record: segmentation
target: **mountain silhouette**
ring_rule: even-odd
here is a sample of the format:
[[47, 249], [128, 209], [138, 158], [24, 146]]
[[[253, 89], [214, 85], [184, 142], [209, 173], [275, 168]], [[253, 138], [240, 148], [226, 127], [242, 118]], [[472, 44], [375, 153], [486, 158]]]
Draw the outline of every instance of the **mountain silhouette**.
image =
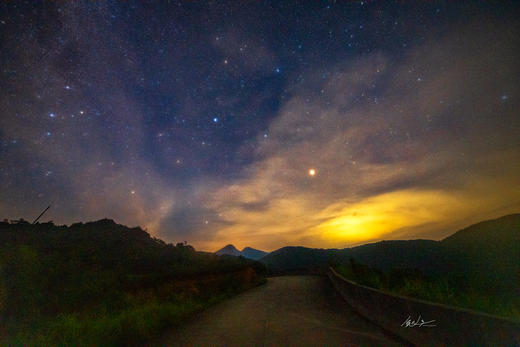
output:
[[249, 247], [245, 247], [242, 251], [239, 251], [234, 245], [230, 244], [229, 244], [218, 251], [214, 254], [221, 255], [242, 256], [246, 258], [254, 260], [258, 260], [268, 254], [267, 252], [266, 252]]
[[486, 286], [491, 290], [499, 292], [506, 290], [514, 290], [520, 293], [520, 214], [513, 214], [493, 220], [484, 221], [463, 229], [444, 239], [440, 242], [445, 254], [444, 267], [439, 271], [451, 271], [463, 274], [470, 274], [480, 281], [479, 285]]
[[245, 247], [241, 252], [242, 256], [249, 259], [258, 260], [262, 258], [268, 254], [268, 252], [263, 251], [259, 250], [249, 247]]
[[241, 252], [237, 249], [236, 249], [234, 245], [230, 244], [229, 244], [224, 247], [216, 252], [214, 253], [218, 255], [223, 255], [240, 256], [241, 254]]
[[348, 263], [351, 258], [363, 264], [385, 271], [393, 269], [415, 269], [432, 276], [448, 276], [455, 281], [462, 281], [473, 286], [487, 286], [490, 290], [501, 291], [509, 291], [520, 290], [520, 214], [513, 214], [475, 224], [463, 229], [440, 241], [427, 240], [383, 241], [345, 249], [317, 249], [302, 247], [284, 247], [268, 254], [260, 260], [274, 273], [280, 273], [326, 267], [333, 264]]

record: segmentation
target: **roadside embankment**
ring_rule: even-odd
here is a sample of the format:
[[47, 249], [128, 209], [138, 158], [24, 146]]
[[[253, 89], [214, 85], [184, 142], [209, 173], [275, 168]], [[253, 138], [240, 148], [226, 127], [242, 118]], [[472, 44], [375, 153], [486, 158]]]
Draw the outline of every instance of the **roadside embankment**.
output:
[[328, 275], [336, 289], [347, 302], [362, 315], [387, 330], [417, 345], [477, 346], [520, 346], [520, 323], [496, 316], [424, 301], [407, 297], [389, 294], [375, 289], [360, 285], [346, 279], [330, 268]]

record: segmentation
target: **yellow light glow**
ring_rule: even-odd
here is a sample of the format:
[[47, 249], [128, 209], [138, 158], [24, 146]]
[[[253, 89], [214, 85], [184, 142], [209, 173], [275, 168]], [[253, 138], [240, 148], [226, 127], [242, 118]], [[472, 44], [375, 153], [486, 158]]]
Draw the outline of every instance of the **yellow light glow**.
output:
[[316, 174], [316, 170], [314, 169], [309, 169], [309, 175], [311, 176], [315, 176]]
[[415, 227], [440, 220], [448, 219], [453, 210], [464, 211], [464, 207], [455, 195], [437, 191], [416, 191], [410, 190], [389, 193], [381, 195], [347, 206], [332, 206], [321, 212], [322, 216], [329, 219], [316, 227], [314, 231], [330, 241], [356, 242], [373, 240], [381, 238], [405, 227]]

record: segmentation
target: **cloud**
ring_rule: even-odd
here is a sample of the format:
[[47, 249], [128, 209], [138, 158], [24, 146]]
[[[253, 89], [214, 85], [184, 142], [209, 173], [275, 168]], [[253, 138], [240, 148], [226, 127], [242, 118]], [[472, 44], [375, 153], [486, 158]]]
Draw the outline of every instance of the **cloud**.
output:
[[[45, 217], [66, 223], [109, 217], [128, 225], [141, 225], [167, 241], [187, 241], [204, 250], [215, 250], [228, 243], [272, 250], [288, 244], [316, 247], [340, 247], [383, 239], [402, 238], [440, 238], [469, 223], [520, 210], [519, 105], [517, 22], [496, 23], [488, 19], [465, 26], [454, 26], [442, 36], [434, 32], [426, 43], [400, 52], [375, 52], [348, 58], [332, 66], [298, 63], [279, 74], [273, 72], [279, 61], [288, 61], [281, 50], [274, 50], [275, 41], [255, 39], [250, 20], [262, 25], [262, 19], [243, 15], [244, 21], [217, 32], [211, 27], [186, 41], [183, 33], [174, 34], [156, 55], [150, 47], [151, 66], [176, 67], [161, 69], [160, 76], [146, 76], [128, 27], [115, 7], [70, 4], [48, 8], [54, 19], [44, 29], [30, 20], [6, 27], [6, 41], [0, 100], [0, 157], [2, 161], [0, 211], [11, 218], [36, 216], [51, 202], [54, 206]], [[210, 172], [219, 156], [231, 169], [250, 162], [241, 171]], [[193, 145], [209, 139], [217, 129], [222, 142], [215, 141], [212, 152]], [[154, 106], [139, 98], [144, 90], [156, 95]], [[156, 137], [164, 125], [172, 126], [170, 136]], [[218, 128], [210, 121], [215, 114], [220, 118]], [[249, 135], [261, 129], [257, 139], [250, 140]], [[270, 112], [282, 103], [275, 117]], [[307, 174], [311, 168], [317, 171], [315, 177]], [[246, 143], [236, 151], [237, 141]], [[229, 58], [228, 65], [218, 58]]]
[[[292, 88], [292, 95], [269, 126], [267, 139], [259, 135], [256, 147], [257, 161], [244, 170], [243, 179], [224, 185], [213, 191], [205, 206], [219, 214], [226, 224], [213, 229], [214, 237], [209, 241], [195, 240], [202, 248], [215, 249], [231, 241], [239, 247], [250, 245], [270, 250], [289, 244], [300, 244], [308, 246], [339, 247], [384, 239], [425, 237], [438, 239], [469, 223], [517, 211], [520, 207], [518, 198], [520, 170], [518, 155], [518, 86], [512, 77], [517, 71], [514, 48], [518, 40], [506, 27], [494, 26], [476, 32], [467, 28], [456, 28], [452, 33], [411, 50], [402, 58], [380, 52], [338, 64], [326, 78], [312, 71], [307, 72], [304, 83]], [[313, 178], [307, 174], [311, 167], [318, 172]]]
[[[6, 47], [10, 52], [10, 59], [6, 59], [6, 68], [13, 72], [9, 80], [4, 82], [13, 92], [0, 94], [1, 112], [7, 116], [0, 117], [0, 139], [10, 146], [2, 146], [2, 165], [12, 170], [3, 174], [0, 183], [2, 198], [12, 202], [0, 206], [4, 215], [30, 219], [37, 216], [46, 205], [53, 204], [45, 218], [64, 223], [98, 219], [108, 217], [129, 225], [141, 225], [155, 231], [159, 221], [170, 212], [179, 193], [157, 172], [143, 152], [146, 136], [145, 114], [126, 88], [121, 76], [138, 79], [139, 74], [132, 62], [136, 56], [115, 28], [109, 30], [115, 34], [107, 36], [107, 8], [88, 8], [66, 3], [55, 20], [59, 25], [42, 28], [24, 24], [20, 29], [22, 40], [6, 40]], [[118, 76], [106, 79], [107, 70]], [[116, 60], [120, 69], [109, 69]], [[120, 50], [107, 50], [114, 45]]]

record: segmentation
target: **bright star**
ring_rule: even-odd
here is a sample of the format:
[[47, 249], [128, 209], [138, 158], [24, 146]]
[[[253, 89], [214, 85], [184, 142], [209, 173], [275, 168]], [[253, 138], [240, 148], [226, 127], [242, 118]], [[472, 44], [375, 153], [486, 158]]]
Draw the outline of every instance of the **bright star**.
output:
[[50, 113], [49, 116], [50, 118], [54, 118], [55, 116], [55, 114], [54, 113]]
[[316, 174], [316, 170], [314, 169], [309, 169], [308, 173], [309, 173], [310, 176], [315, 176]]
[[217, 117], [214, 117], [213, 120], [214, 123], [218, 123], [218, 121], [219, 121]]

